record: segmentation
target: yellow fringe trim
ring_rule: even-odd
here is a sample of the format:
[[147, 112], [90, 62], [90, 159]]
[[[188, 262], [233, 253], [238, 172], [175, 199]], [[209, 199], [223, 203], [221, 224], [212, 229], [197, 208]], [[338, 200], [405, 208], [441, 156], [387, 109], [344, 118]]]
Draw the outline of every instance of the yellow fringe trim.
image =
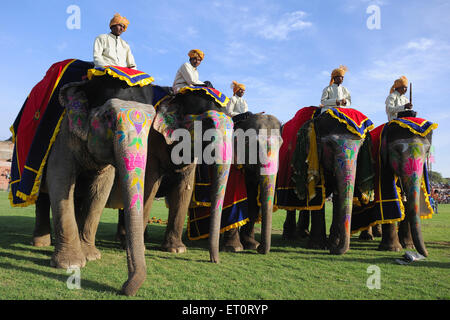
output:
[[[424, 137], [428, 135], [430, 131], [435, 129], [439, 126], [438, 125], [437, 123], [433, 123], [425, 132], [421, 133], [415, 130], [408, 125], [398, 120], [392, 120], [388, 123], [395, 123], [402, 127], [407, 129], [413, 133], [420, 136]], [[419, 125], [423, 125], [426, 121], [428, 120], [426, 120]]]
[[[229, 98], [225, 96], [226, 98], [224, 102], [220, 102], [217, 98], [206, 90], [204, 90], [205, 93], [210, 96], [222, 107], [226, 107], [229, 101]], [[183, 93], [188, 90], [191, 91], [199, 90], [191, 87], [183, 87], [177, 92], [182, 93]]]
[[[134, 86], [138, 85], [142, 87], [150, 84], [155, 81], [153, 77], [146, 78], [141, 80], [136, 83], [132, 83], [130, 79], [128, 77], [120, 75], [116, 73], [112, 70], [106, 67], [104, 71], [103, 71], [92, 68], [94, 69], [89, 69], [88, 72], [87, 76], [90, 81], [95, 76], [102, 76], [106, 74], [106, 73], [115, 78], [117, 78], [126, 82], [130, 86]], [[133, 78], [141, 75], [146, 73], [143, 72], [135, 75], [129, 75], [129, 77]]]
[[[249, 222], [249, 218], [247, 218], [243, 220], [235, 223], [226, 227], [220, 229], [220, 233], [222, 233], [226, 231], [228, 231], [234, 228], [237, 228], [246, 224]], [[191, 237], [189, 236], [190, 232], [190, 223], [188, 223], [187, 226], [188, 232], [188, 236], [189, 240], [195, 240], [204, 239], [209, 237], [209, 233], [201, 236], [195, 237]]]
[[[360, 133], [348, 124], [345, 120], [338, 117], [339, 116], [334, 115], [330, 109], [329, 109], [325, 111], [327, 113], [334, 118], [340, 122], [346, 125], [347, 129], [358, 136], [362, 139], [364, 139], [367, 133], [368, 132], [374, 128], [374, 126], [373, 124], [366, 128], [363, 135]], [[361, 125], [361, 126], [358, 126], [356, 123], [356, 126], [361, 127], [363, 123], [368, 120], [368, 118], [362, 122]]]

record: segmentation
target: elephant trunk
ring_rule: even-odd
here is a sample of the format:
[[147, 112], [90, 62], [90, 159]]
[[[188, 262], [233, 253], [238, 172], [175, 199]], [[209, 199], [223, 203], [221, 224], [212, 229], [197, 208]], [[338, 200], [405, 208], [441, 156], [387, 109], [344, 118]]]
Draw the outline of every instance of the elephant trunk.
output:
[[143, 201], [144, 181], [146, 166], [148, 135], [151, 119], [148, 119], [146, 126], [141, 126], [144, 119], [148, 115], [134, 108], [129, 108], [118, 113], [117, 132], [115, 139], [115, 153], [117, 170], [122, 187], [124, 205], [126, 236], [126, 246], [128, 269], [128, 280], [122, 285], [122, 291], [126, 296], [131, 296], [135, 295], [137, 291], [145, 280], [146, 276], [145, 248], [144, 241], [143, 211], [144, 205]]
[[230, 164], [214, 164], [213, 167], [211, 181], [211, 204], [210, 219], [209, 240], [210, 262], [219, 263], [219, 246], [220, 228], [223, 205], [230, 167]]
[[273, 204], [274, 200], [276, 177], [276, 173], [271, 175], [260, 175], [260, 191], [261, 211], [262, 217], [261, 236], [261, 240], [260, 244], [257, 249], [258, 253], [265, 254], [269, 253], [271, 245], [272, 214], [273, 210]]
[[423, 174], [422, 170], [423, 166], [418, 166], [416, 171], [415, 171], [405, 175], [402, 180], [402, 185], [406, 194], [407, 199], [406, 208], [406, 218], [408, 221], [410, 226], [412, 239], [415, 247], [418, 252], [424, 256], [428, 256], [428, 252], [425, 246], [421, 230], [420, 207], [420, 190], [422, 174]]
[[359, 149], [362, 144], [362, 140], [342, 139], [337, 140], [337, 145], [335, 163], [335, 171], [336, 187], [333, 194], [333, 197], [337, 197], [337, 201], [333, 202], [338, 206], [336, 213], [332, 220], [337, 219], [337, 221], [333, 221], [333, 229], [338, 240], [337, 244], [331, 244], [330, 253], [335, 254], [343, 254], [347, 252], [350, 246], [351, 226], [351, 219], [357, 163], [357, 158]]

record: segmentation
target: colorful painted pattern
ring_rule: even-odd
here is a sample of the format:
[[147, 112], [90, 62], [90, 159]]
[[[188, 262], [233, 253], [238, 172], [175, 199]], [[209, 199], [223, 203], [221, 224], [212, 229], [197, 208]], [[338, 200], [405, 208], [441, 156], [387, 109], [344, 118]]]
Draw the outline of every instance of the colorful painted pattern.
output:
[[122, 107], [117, 114], [117, 122], [116, 141], [124, 147], [120, 149], [126, 150], [123, 156], [123, 160], [125, 164], [126, 173], [124, 177], [124, 182], [129, 188], [131, 195], [131, 201], [129, 209], [136, 208], [140, 213], [143, 208], [143, 192], [147, 154], [147, 144], [148, 134], [153, 120], [154, 114], [148, 113], [132, 107]]

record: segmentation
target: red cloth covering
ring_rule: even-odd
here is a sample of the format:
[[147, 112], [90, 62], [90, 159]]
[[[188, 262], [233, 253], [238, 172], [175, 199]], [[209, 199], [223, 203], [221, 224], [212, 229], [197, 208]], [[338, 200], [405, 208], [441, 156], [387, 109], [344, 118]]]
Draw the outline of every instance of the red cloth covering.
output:
[[16, 150], [19, 161], [18, 161], [20, 172], [21, 174], [24, 168], [28, 153], [42, 116], [45, 112], [49, 101], [59, 81], [64, 69], [71, 62], [75, 59], [68, 59], [63, 61], [53, 64], [48, 70], [44, 78], [37, 84], [33, 88], [29, 95], [21, 117], [17, 132], [20, 132], [20, 139], [16, 139]]
[[282, 135], [283, 143], [279, 151], [279, 168], [277, 177], [277, 188], [293, 187], [293, 184], [291, 180], [292, 174], [292, 169], [291, 162], [297, 141], [297, 133], [304, 123], [313, 118], [315, 113], [320, 108], [311, 106], [309, 107], [305, 107], [297, 111], [297, 112], [293, 118], [284, 124], [282, 131]]

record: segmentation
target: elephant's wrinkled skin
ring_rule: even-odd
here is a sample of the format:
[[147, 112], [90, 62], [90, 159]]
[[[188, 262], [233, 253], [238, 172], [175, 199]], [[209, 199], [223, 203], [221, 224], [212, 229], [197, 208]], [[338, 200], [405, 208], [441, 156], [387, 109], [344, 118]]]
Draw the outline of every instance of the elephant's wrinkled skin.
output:
[[[235, 139], [234, 149], [235, 159], [237, 156], [238, 152], [245, 152], [245, 162], [239, 164], [242, 164], [245, 172], [245, 180], [247, 192], [249, 222], [240, 228], [239, 234], [237, 228], [225, 232], [224, 237], [224, 249], [227, 251], [239, 251], [243, 249], [257, 249], [259, 253], [267, 254], [270, 250], [271, 240], [272, 216], [276, 178], [278, 167], [278, 154], [282, 141], [280, 131], [281, 125], [278, 119], [271, 115], [259, 114], [254, 114], [246, 119], [235, 123], [235, 132], [241, 129], [243, 133], [255, 133], [249, 137], [244, 145]], [[254, 229], [255, 222], [258, 220], [260, 208], [262, 221], [261, 236], [261, 244], [255, 240]], [[255, 145], [258, 147], [253, 150], [249, 149], [249, 139], [254, 138], [259, 132], [261, 137]], [[259, 150], [262, 148], [267, 153], [266, 157], [262, 160]], [[260, 189], [260, 195], [261, 209], [258, 205], [257, 200], [259, 187]], [[255, 158], [256, 161], [250, 161], [249, 156], [253, 156], [249, 153], [256, 153]], [[267, 135], [262, 135], [261, 129], [266, 130]], [[241, 151], [236, 149], [241, 147]]]
[[[138, 142], [145, 143], [145, 157], [131, 158], [121, 166], [127, 169], [138, 167], [150, 168], [145, 175], [144, 193], [142, 197], [133, 195], [131, 202], [135, 205], [137, 200], [145, 210], [140, 218], [132, 217], [126, 212], [125, 217], [129, 274], [129, 280], [124, 284], [122, 291], [128, 295], [134, 295], [144, 280], [146, 272], [144, 256], [143, 227], [147, 223], [152, 201], [160, 183], [163, 175], [175, 175], [176, 184], [170, 188], [168, 198], [170, 205], [169, 220], [178, 225], [183, 216], [176, 213], [184, 210], [189, 201], [192, 190], [193, 172], [194, 164], [174, 166], [171, 162], [170, 153], [176, 143], [168, 143], [164, 136], [152, 128], [149, 133], [148, 138]], [[129, 87], [119, 80], [106, 77], [97, 77], [90, 81], [67, 85], [75, 92], [83, 94], [91, 107], [106, 102], [111, 96], [140, 102], [152, 101], [153, 97], [152, 86], [138, 87]], [[94, 195], [84, 194], [85, 188], [80, 187], [77, 193], [82, 202], [78, 209], [83, 212], [77, 220], [81, 233], [80, 237], [89, 239], [93, 245], [100, 215], [92, 214], [93, 206], [99, 210], [103, 208], [110, 193], [114, 178], [114, 173], [110, 173], [108, 181], [108, 187], [100, 190], [97, 186], [97, 180], [93, 178], [92, 182], [81, 180], [76, 183], [94, 187], [88, 188], [96, 191]], [[170, 104], [180, 118], [188, 114], [198, 114], [209, 110], [222, 111], [211, 99], [195, 93], [191, 93], [174, 98]], [[214, 235], [211, 241], [211, 261], [218, 262], [218, 246], [221, 206], [225, 190], [215, 193], [212, 199], [218, 212], [216, 220], [212, 223], [210, 232]], [[163, 246], [168, 250], [179, 252], [184, 250], [184, 245], [176, 241], [177, 237], [176, 231], [168, 228]], [[42, 210], [37, 210], [35, 235], [41, 235], [51, 231], [45, 225], [48, 220], [48, 211]], [[229, 169], [229, 164], [213, 165], [213, 179], [220, 179], [219, 185], [226, 185]], [[122, 196], [129, 193], [129, 188], [136, 188], [135, 180], [130, 183], [121, 176], [122, 192], [117, 193]], [[75, 188], [75, 180], [60, 179], [54, 182], [54, 186], [59, 184], [64, 187], [68, 180], [71, 185], [70, 190], [72, 195]], [[66, 229], [66, 225], [63, 220], [55, 229], [56, 234], [61, 234], [60, 228]], [[70, 135], [60, 135], [60, 145], [69, 140]], [[213, 120], [205, 119], [204, 129], [213, 126]], [[85, 262], [84, 258], [77, 254], [78, 265], [83, 266]], [[96, 177], [95, 172], [99, 168], [95, 167], [92, 173], [88, 173], [87, 177]], [[64, 267], [67, 263], [55, 263], [56, 266]], [[76, 225], [70, 224], [71, 231], [76, 230]], [[40, 208], [45, 208], [45, 198], [41, 203]], [[94, 259], [99, 257], [98, 249], [95, 251]], [[72, 237], [71, 241], [76, 242], [78, 235]], [[115, 203], [113, 207], [118, 207], [117, 199], [113, 199]], [[76, 128], [75, 131], [79, 130], [83, 135], [83, 128]], [[147, 148], [147, 142], [151, 142], [151, 148]], [[136, 145], [135, 141], [130, 141], [130, 144]], [[223, 119], [231, 121], [228, 116]], [[74, 152], [66, 152], [68, 156]], [[101, 202], [97, 194], [101, 194]], [[84, 113], [78, 113], [82, 118]], [[70, 208], [73, 213], [73, 203]], [[123, 134], [118, 136], [123, 139]], [[86, 202], [93, 205], [85, 205]]]
[[[329, 246], [331, 254], [343, 254], [348, 251], [350, 243], [350, 232], [352, 205], [355, 183], [358, 154], [363, 141], [360, 137], [348, 131], [343, 124], [339, 123], [329, 115], [325, 113], [314, 119], [316, 126], [316, 133], [318, 137], [319, 161], [324, 170], [326, 197], [333, 193], [333, 218], [330, 233], [330, 238], [327, 242], [326, 236], [324, 212], [324, 208], [317, 211], [311, 211], [311, 230], [309, 236], [309, 247], [322, 248]], [[283, 233], [285, 238], [290, 236], [288, 234], [296, 231], [295, 216], [295, 211], [287, 211], [287, 216], [283, 227], [284, 229]]]
[[425, 246], [421, 230], [420, 213], [420, 196], [421, 184], [423, 173], [423, 168], [430, 150], [432, 139], [432, 130], [427, 136], [423, 137], [414, 134], [407, 129], [394, 124], [389, 124], [386, 130], [386, 143], [382, 144], [381, 153], [381, 159], [399, 179], [401, 183], [402, 190], [407, 200], [405, 206], [406, 215], [398, 234], [395, 224], [386, 224], [382, 225], [382, 240], [379, 247], [382, 250], [401, 250], [401, 243], [405, 246], [411, 246], [411, 242], [410, 237], [412, 237], [412, 242], [417, 251], [424, 256], [428, 256], [428, 252]]
[[[129, 234], [127, 251], [129, 272], [127, 281], [122, 288], [126, 294], [133, 294], [144, 280], [146, 275], [145, 266], [142, 223], [143, 209], [143, 189], [147, 149], [147, 137], [155, 112], [152, 105], [114, 99], [108, 100], [101, 107], [90, 109], [84, 94], [77, 91], [75, 87], [63, 87], [60, 97], [61, 102], [66, 108], [66, 114], [63, 119], [60, 130], [52, 147], [46, 166], [44, 188], [48, 192], [52, 210], [55, 235], [55, 249], [51, 259], [51, 265], [60, 268], [83, 267], [87, 260], [93, 260], [100, 257], [100, 253], [95, 247], [95, 235], [100, 217], [113, 184], [115, 167], [122, 183], [122, 192], [127, 219], [127, 227]], [[82, 174], [85, 178], [84, 182], [89, 188], [88, 197], [84, 198], [77, 211], [81, 216], [76, 217], [74, 195], [76, 181]]]

